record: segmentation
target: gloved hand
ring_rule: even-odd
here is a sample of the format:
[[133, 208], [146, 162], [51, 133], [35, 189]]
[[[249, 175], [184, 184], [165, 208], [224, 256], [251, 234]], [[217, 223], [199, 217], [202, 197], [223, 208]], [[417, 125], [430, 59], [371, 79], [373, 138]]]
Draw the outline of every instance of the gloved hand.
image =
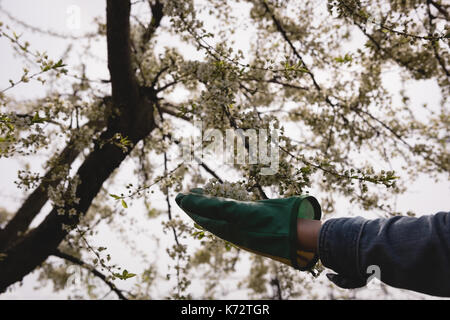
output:
[[175, 199], [178, 205], [199, 225], [220, 238], [248, 251], [274, 259], [300, 270], [307, 270], [313, 267], [319, 258], [315, 253], [299, 250], [297, 246], [297, 218], [303, 218], [321, 220], [321, 209], [319, 203], [314, 197], [307, 195], [278, 199], [271, 199], [255, 201], [239, 201], [227, 198], [204, 195], [202, 189], [196, 188], [187, 193], [179, 193]]

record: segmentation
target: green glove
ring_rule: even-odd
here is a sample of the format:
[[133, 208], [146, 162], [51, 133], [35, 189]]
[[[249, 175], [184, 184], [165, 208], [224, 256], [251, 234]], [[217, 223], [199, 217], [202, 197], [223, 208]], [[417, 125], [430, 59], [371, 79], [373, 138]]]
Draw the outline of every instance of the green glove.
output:
[[307, 195], [297, 196], [280, 199], [271, 199], [255, 201], [239, 201], [227, 198], [204, 195], [202, 189], [196, 188], [187, 193], [179, 193], [175, 199], [178, 205], [199, 225], [224, 240], [228, 241], [245, 250], [274, 259], [300, 270], [307, 270], [313, 267], [318, 260], [318, 256], [314, 253], [297, 249], [297, 218], [320, 220], [321, 216], [321, 209], [319, 203], [314, 197]]

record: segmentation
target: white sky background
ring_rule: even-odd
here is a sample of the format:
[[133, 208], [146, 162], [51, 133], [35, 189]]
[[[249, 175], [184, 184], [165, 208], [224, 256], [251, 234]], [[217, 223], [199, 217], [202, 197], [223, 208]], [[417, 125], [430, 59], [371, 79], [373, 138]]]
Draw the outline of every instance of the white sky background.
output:
[[[94, 30], [95, 26], [92, 22], [94, 17], [101, 16], [104, 21], [105, 11], [105, 0], [80, 0], [76, 1], [60, 0], [42, 0], [38, 1], [26, 0], [5, 0], [0, 3], [4, 9], [20, 20], [44, 30], [49, 30], [65, 34], [80, 35]], [[420, 214], [430, 214], [439, 211], [448, 210], [450, 190], [450, 183], [443, 177], [442, 181], [436, 182], [426, 176], [420, 176], [407, 193], [397, 198], [397, 210], [404, 212], [410, 210]], [[0, 205], [13, 212], [18, 207], [24, 197], [12, 182], [17, 179], [17, 171], [23, 167], [24, 159], [2, 159], [0, 161]], [[115, 262], [132, 272], [142, 270], [139, 258], [132, 254], [117, 236], [118, 233], [102, 227], [94, 245], [106, 245]], [[162, 235], [159, 220], [148, 220], [142, 207], [132, 206], [127, 214], [132, 213], [132, 217], [128, 217], [123, 221], [126, 223], [133, 219], [137, 222], [132, 226], [126, 226], [127, 230], [131, 232], [138, 229], [148, 230], [134, 239], [138, 243], [152, 241], [154, 235], [160, 236], [163, 241], [172, 235]], [[21, 78], [23, 64], [15, 57], [7, 39], [0, 37], [0, 89], [9, 86], [8, 80]], [[71, 40], [62, 39], [31, 32], [19, 26], [13, 30], [23, 30], [23, 39], [29, 41], [33, 50], [45, 51], [57, 61]], [[25, 278], [23, 286], [10, 293], [1, 295], [0, 299], [60, 299], [66, 297], [67, 292], [53, 293], [50, 285], [38, 291], [33, 289], [36, 284], [35, 275], [30, 275]], [[439, 92], [435, 83], [431, 81], [415, 81], [406, 88], [412, 99], [410, 103], [419, 106], [427, 102], [432, 109], [437, 107], [439, 100]], [[96, 79], [109, 79], [106, 61], [106, 47], [103, 39], [93, 45], [90, 54], [100, 59], [81, 57], [88, 62], [87, 69], [88, 77]], [[6, 93], [21, 99], [45, 96], [45, 89], [38, 83], [32, 81], [26, 84], [21, 84]], [[355, 206], [341, 201], [337, 205], [336, 216], [361, 215], [368, 217], [377, 217], [363, 211]], [[75, 3], [81, 10], [80, 30], [70, 29], [67, 24], [69, 16], [68, 8]], [[116, 180], [115, 188], [118, 194], [132, 178], [132, 170], [124, 164]], [[163, 266], [169, 261], [162, 245], [149, 252], [148, 246], [144, 246], [151, 262], [156, 260]], [[394, 92], [400, 89], [400, 79], [395, 69], [385, 74], [385, 85]], [[246, 49], [252, 32], [244, 28], [235, 47]], [[79, 56], [71, 55], [70, 59], [64, 61], [71, 74], [71, 65], [77, 65]], [[244, 290], [230, 293], [226, 298], [247, 298]], [[36, 158], [32, 165], [32, 171], [42, 171], [40, 159]], [[0, 21], [12, 26], [16, 25], [0, 12]], [[427, 297], [423, 295], [413, 295], [399, 291], [397, 297]], [[167, 291], [170, 285], [161, 279], [161, 292]], [[189, 52], [194, 56], [200, 56], [191, 48], [183, 48], [183, 53]], [[159, 208], [165, 208], [165, 200], [160, 197], [160, 202], [154, 205]], [[176, 205], [173, 200], [172, 207], [176, 214], [183, 215]], [[72, 41], [77, 51], [81, 53], [80, 43]], [[372, 291], [368, 296], [376, 297], [376, 292]], [[119, 281], [118, 287], [127, 286]], [[311, 193], [320, 199], [320, 194]], [[293, 133], [297, 129], [292, 127]], [[159, 219], [166, 219], [164, 215]], [[167, 39], [168, 44], [172, 39]]]

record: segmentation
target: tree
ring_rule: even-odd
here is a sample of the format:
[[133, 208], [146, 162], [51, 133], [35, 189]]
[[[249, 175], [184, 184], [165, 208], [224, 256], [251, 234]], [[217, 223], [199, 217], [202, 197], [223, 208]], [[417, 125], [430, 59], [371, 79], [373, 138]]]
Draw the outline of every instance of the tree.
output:
[[[112, 221], [125, 212], [129, 214], [130, 203], [143, 201], [152, 220], [161, 213], [154, 204], [162, 193], [167, 204], [168, 218], [161, 227], [173, 234], [173, 245], [167, 251], [176, 262], [177, 283], [171, 295], [176, 298], [184, 297], [190, 284], [190, 276], [201, 269], [206, 280], [203, 297], [213, 297], [216, 283], [233, 272], [244, 254], [232, 246], [195, 227], [186, 219], [172, 215], [174, 192], [204, 183], [207, 177], [214, 178], [210, 190], [230, 196], [244, 190], [254, 199], [287, 196], [316, 190], [325, 215], [331, 212], [338, 197], [357, 204], [366, 210], [378, 210], [387, 215], [405, 214], [391, 208], [392, 195], [402, 193], [419, 172], [439, 178], [449, 173], [448, 139], [449, 53], [448, 6], [438, 1], [374, 1], [330, 0], [326, 8], [311, 1], [181, 1], [177, 0], [119, 1], [107, 0], [106, 5], [106, 22], [98, 21], [98, 32], [83, 38], [106, 38], [109, 80], [88, 79], [83, 67], [66, 66], [63, 59], [54, 62], [44, 53], [35, 52], [8, 26], [2, 24], [0, 33], [37, 71], [24, 70], [23, 76], [1, 92], [1, 156], [12, 158], [42, 153], [48, 148], [53, 152], [44, 165], [46, 172], [41, 174], [24, 169], [18, 173], [18, 186], [30, 192], [18, 210], [0, 219], [0, 291], [4, 291], [38, 268], [42, 278], [52, 280], [56, 289], [69, 286], [67, 265], [79, 265], [88, 279], [98, 278], [121, 298], [145, 298], [153, 295], [151, 287], [157, 277], [153, 260], [130, 291], [119, 290], [116, 279], [124, 280], [137, 276], [112, 264], [106, 248], [93, 246], [88, 238], [100, 223]], [[204, 129], [279, 129], [279, 167], [273, 175], [261, 175], [262, 164], [232, 164], [225, 171], [211, 163], [184, 162], [180, 150], [185, 132], [179, 124], [191, 125], [195, 119], [201, 119]], [[258, 296], [271, 296], [267, 286], [273, 286], [273, 298], [285, 298], [307, 294], [298, 287], [311, 288], [310, 275], [298, 274], [276, 263], [252, 255], [251, 275], [242, 281]], [[406, 92], [391, 93], [382, 81], [386, 67], [397, 68], [404, 82], [428, 79], [436, 82], [442, 94], [439, 111], [426, 112], [411, 106]], [[45, 98], [26, 103], [9, 98], [7, 90], [30, 81], [58, 84], [59, 79], [73, 82], [71, 94], [53, 89]], [[113, 178], [130, 159], [134, 162], [138, 185], [129, 183], [123, 193], [113, 191]], [[232, 44], [235, 23], [250, 22], [254, 35], [249, 49], [237, 48]], [[201, 59], [191, 59], [175, 46], [162, 48], [157, 40], [170, 36], [202, 53]], [[29, 225], [49, 202], [53, 208], [35, 228]], [[191, 254], [186, 242], [193, 238], [202, 241], [198, 250]], [[301, 129], [294, 139], [285, 127], [287, 123], [297, 124]], [[209, 29], [202, 20], [206, 17], [214, 18], [219, 30]], [[148, 4], [149, 14], [132, 11], [132, 6]], [[91, 282], [86, 279], [86, 289], [96, 298]], [[17, 26], [30, 30], [32, 26], [16, 21]], [[394, 94], [401, 95], [401, 102], [394, 102]], [[376, 168], [374, 160], [382, 161], [382, 168]], [[356, 49], [346, 50], [349, 43], [356, 44]], [[239, 178], [232, 184], [226, 181], [235, 176]], [[182, 100], [178, 92], [187, 92]]]

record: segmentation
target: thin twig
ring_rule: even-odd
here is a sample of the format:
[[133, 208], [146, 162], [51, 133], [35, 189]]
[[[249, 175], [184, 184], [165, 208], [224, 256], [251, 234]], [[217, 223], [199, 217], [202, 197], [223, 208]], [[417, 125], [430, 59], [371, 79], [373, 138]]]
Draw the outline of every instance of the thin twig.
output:
[[129, 300], [124, 295], [121, 290], [120, 290], [115, 286], [116, 285], [107, 279], [109, 278], [92, 266], [73, 256], [62, 252], [58, 250], [56, 250], [52, 255], [68, 261], [74, 264], [78, 265], [87, 270], [91, 272], [97, 277], [101, 279], [105, 284], [107, 284], [111, 291], [114, 291], [121, 300]]

